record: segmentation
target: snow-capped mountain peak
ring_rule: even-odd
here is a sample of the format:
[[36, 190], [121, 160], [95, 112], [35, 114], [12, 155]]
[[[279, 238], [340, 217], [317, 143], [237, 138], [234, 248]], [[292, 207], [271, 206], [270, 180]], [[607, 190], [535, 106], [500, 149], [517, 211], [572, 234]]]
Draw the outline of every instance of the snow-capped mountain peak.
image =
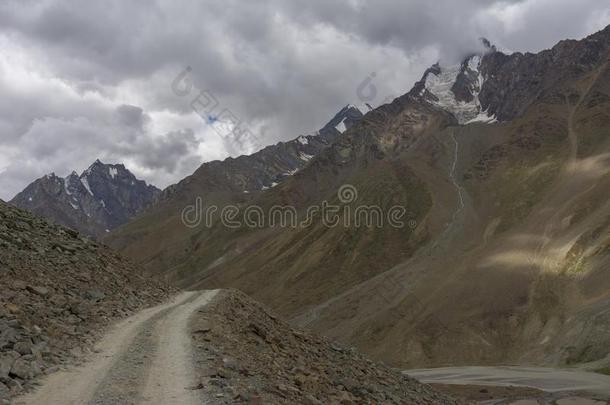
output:
[[99, 159], [80, 174], [73, 172], [64, 178], [58, 177], [53, 173], [36, 180], [20, 193], [11, 201], [14, 205], [46, 217], [58, 223], [80, 231], [91, 236], [100, 236], [106, 233], [106, 229], [112, 229], [124, 223], [151, 204], [161, 191], [138, 179], [121, 164], [115, 165], [104, 164]]
[[416, 83], [410, 94], [451, 113], [461, 125], [477, 121], [490, 123], [496, 121], [495, 117], [488, 115], [482, 108], [479, 95], [485, 83], [485, 79], [482, 69], [483, 56], [490, 52], [495, 52], [496, 48], [487, 40], [482, 37], [481, 42], [483, 47], [481, 53], [470, 54], [459, 64], [447, 66], [437, 63], [426, 70], [420, 82]]
[[484, 78], [480, 70], [481, 56], [474, 55], [465, 60], [462, 64], [444, 67], [437, 64], [434, 68], [427, 71], [424, 78], [424, 85], [420, 91], [419, 95], [431, 103], [453, 114], [460, 124], [465, 124], [480, 116], [482, 121], [486, 115], [482, 112], [478, 95], [484, 83]]

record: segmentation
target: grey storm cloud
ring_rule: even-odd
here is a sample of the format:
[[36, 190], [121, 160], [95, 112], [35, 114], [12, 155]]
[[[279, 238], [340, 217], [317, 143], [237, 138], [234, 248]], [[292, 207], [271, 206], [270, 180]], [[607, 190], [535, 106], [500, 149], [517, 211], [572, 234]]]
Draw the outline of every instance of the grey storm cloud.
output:
[[116, 108], [117, 119], [119, 123], [135, 129], [143, 130], [145, 123], [151, 118], [144, 113], [143, 109], [137, 106], [129, 105], [121, 105]]
[[610, 4], [596, 0], [530, 0], [508, 1], [480, 0], [311, 0], [307, 1], [185, 0], [110, 0], [102, 2], [84, 2], [77, 0], [4, 0], [0, 5], [0, 198], [8, 199], [37, 177], [52, 171], [63, 175], [86, 167], [97, 158], [125, 163], [135, 174], [162, 188], [190, 174], [204, 161], [249, 152], [238, 143], [219, 138], [205, 121], [194, 114], [189, 103], [195, 94], [183, 97], [175, 95], [170, 84], [185, 67], [190, 65], [196, 89], [205, 89], [251, 129], [265, 145], [314, 131], [347, 103], [359, 104], [357, 87], [375, 71], [376, 98], [370, 103], [376, 105], [407, 92], [426, 67], [439, 60], [450, 64], [478, 46], [478, 38], [484, 36], [503, 49], [514, 51], [538, 51], [566, 38], [580, 38], [610, 24]]

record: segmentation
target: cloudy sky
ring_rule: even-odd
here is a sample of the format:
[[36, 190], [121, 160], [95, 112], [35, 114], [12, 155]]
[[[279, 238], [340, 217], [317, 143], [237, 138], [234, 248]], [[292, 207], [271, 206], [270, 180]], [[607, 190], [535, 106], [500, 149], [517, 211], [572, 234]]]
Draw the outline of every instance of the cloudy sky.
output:
[[[533, 0], [511, 1], [473, 0], [125, 0], [84, 1], [80, 0], [1, 0], [0, 11], [0, 198], [9, 199], [34, 179], [52, 171], [61, 176], [84, 169], [97, 158], [109, 163], [124, 162], [136, 175], [162, 188], [193, 172], [202, 162], [253, 151], [256, 147], [314, 132], [346, 103], [360, 104], [358, 88], [369, 77], [376, 93], [366, 92], [372, 105], [408, 91], [426, 67], [438, 60], [450, 64], [477, 47], [477, 38], [485, 36], [502, 49], [514, 51], [538, 51], [566, 38], [581, 38], [610, 24], [610, 2], [603, 0]], [[245, 142], [237, 142], [219, 129], [219, 121], [239, 122], [239, 127], [254, 135]], [[178, 77], [188, 66], [191, 70], [183, 77]], [[204, 117], [193, 111], [194, 104]]]

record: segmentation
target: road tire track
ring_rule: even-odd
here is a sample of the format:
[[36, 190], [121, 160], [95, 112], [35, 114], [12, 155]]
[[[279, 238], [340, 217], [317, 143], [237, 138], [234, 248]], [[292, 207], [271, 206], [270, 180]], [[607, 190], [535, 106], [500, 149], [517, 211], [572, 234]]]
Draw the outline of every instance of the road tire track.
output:
[[34, 392], [16, 399], [15, 404], [34, 405], [66, 405], [89, 404], [93, 405], [120, 404], [197, 404], [206, 403], [205, 398], [201, 398], [199, 392], [190, 388], [197, 384], [191, 351], [191, 343], [188, 325], [188, 320], [197, 309], [206, 305], [217, 291], [205, 291], [203, 292], [185, 292], [176, 297], [172, 302], [142, 311], [122, 321], [112, 328], [96, 346], [96, 353], [82, 365], [65, 371], [58, 372], [47, 377], [40, 388]]

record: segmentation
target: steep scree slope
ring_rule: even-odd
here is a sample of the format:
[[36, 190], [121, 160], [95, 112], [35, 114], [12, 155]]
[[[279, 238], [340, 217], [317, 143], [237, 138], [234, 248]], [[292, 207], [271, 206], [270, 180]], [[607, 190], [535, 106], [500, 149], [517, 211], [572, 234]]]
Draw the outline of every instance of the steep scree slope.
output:
[[311, 405], [348, 403], [363, 404], [458, 404], [456, 400], [433, 389], [389, 367], [370, 361], [351, 349], [346, 349], [319, 337], [294, 329], [267, 312], [265, 308], [242, 293], [233, 291], [220, 291], [211, 302], [192, 318], [191, 327], [196, 358], [200, 364], [201, 388], [207, 391], [208, 396], [219, 398], [216, 403], [283, 404], [290, 403]]
[[103, 328], [112, 320], [123, 317], [146, 306], [165, 301], [174, 290], [164, 285], [142, 277], [142, 269], [103, 246], [97, 244], [71, 230], [53, 225], [44, 220], [0, 201], [0, 399], [9, 397], [31, 387], [36, 377], [54, 370], [56, 366], [67, 362], [88, 350]]

